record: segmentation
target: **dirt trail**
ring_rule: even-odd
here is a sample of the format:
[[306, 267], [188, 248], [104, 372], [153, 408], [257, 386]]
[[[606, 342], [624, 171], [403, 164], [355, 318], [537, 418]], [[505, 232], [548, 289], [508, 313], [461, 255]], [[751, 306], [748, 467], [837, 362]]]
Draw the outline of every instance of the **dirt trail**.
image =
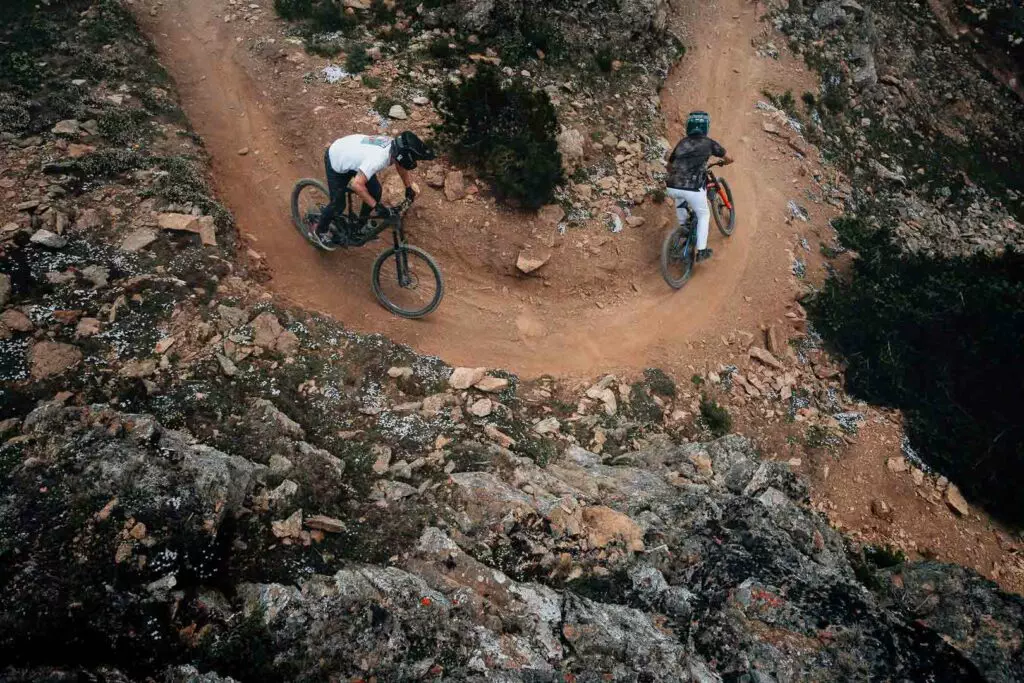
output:
[[[739, 328], [754, 332], [762, 325], [780, 320], [792, 298], [789, 254], [795, 228], [785, 223], [786, 201], [796, 195], [795, 161], [783, 155], [768, 164], [769, 148], [753, 105], [764, 87], [787, 87], [785, 79], [801, 69], [758, 57], [750, 43], [760, 27], [756, 6], [744, 0], [724, 0], [692, 29], [697, 38], [662, 90], [670, 140], [678, 139], [681, 127], [679, 112], [705, 107], [712, 115], [714, 134], [738, 161], [723, 173], [733, 186], [738, 212], [737, 232], [727, 241], [711, 227], [715, 259], [701, 266], [684, 289], [675, 293], [664, 285], [653, 258], [663, 234], [654, 228], [643, 236], [652, 242], [641, 260], [618, 265], [630, 278], [610, 274], [603, 288], [627, 290], [627, 295], [601, 307], [461, 258], [439, 257], [449, 291], [439, 310], [424, 321], [408, 321], [392, 317], [373, 300], [368, 270], [381, 245], [323, 255], [315, 252], [291, 228], [288, 205], [290, 187], [297, 178], [320, 173], [320, 156], [294, 146], [303, 126], [316, 127], [314, 118], [304, 121], [268, 95], [246, 67], [247, 49], [209, 0], [180, 0], [142, 18], [178, 86], [187, 115], [211, 152], [216, 189], [235, 216], [241, 232], [253, 235], [273, 274], [272, 288], [290, 300], [331, 315], [357, 331], [381, 333], [452, 363], [505, 367], [527, 376], [543, 374], [584, 376], [606, 371], [633, 371], [656, 364], [677, 371], [710, 358], [709, 348]], [[411, 225], [412, 242], [430, 250], [452, 251], [452, 228], [427, 218]], [[481, 233], [460, 237], [468, 240], [487, 239]], [[332, 139], [325, 126], [321, 141]], [[238, 154], [244, 147], [259, 153]]]

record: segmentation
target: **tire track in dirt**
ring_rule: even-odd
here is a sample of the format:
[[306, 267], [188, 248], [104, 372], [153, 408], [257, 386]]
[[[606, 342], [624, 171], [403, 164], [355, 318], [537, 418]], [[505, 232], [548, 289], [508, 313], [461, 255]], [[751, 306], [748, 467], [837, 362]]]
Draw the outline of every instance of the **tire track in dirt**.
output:
[[[751, 331], [781, 319], [792, 296], [787, 249], [791, 246], [793, 229], [783, 221], [786, 200], [794, 195], [792, 162], [773, 164], [747, 145], [764, 134], [753, 106], [768, 81], [784, 78], [776, 63], [757, 57], [749, 41], [760, 27], [756, 6], [744, 0], [724, 0], [691, 27], [697, 37], [683, 61], [672, 72], [661, 94], [671, 140], [678, 138], [686, 111], [705, 107], [712, 115], [712, 132], [738, 161], [723, 172], [734, 190], [738, 213], [737, 232], [727, 241], [711, 227], [715, 259], [700, 266], [684, 289], [674, 293], [661, 280], [655, 263], [626, 263], [641, 293], [623, 303], [603, 308], [582, 306], [579, 299], [540, 296], [522, 282], [459, 259], [439, 259], [449, 292], [438, 310], [424, 321], [408, 321], [393, 317], [377, 304], [370, 291], [369, 271], [382, 242], [360, 249], [323, 254], [313, 251], [291, 227], [288, 204], [291, 185], [300, 177], [321, 175], [319, 158], [306, 160], [286, 142], [287, 127], [297, 125], [282, 114], [245, 69], [246, 50], [208, 0], [181, 0], [140, 18], [177, 85], [185, 111], [211, 154], [216, 191], [235, 215], [240, 231], [253, 235], [273, 274], [272, 288], [289, 301], [329, 314], [359, 332], [378, 332], [452, 363], [505, 367], [529, 377], [544, 374], [585, 376], [608, 371], [633, 372], [655, 364], [678, 372], [711, 358], [720, 338], [740, 329]], [[414, 225], [412, 242], [431, 251], [431, 244], [461, 238], [443, 225]], [[631, 287], [624, 278], [610, 274], [605, 286], [611, 290]], [[244, 147], [259, 153], [238, 155]]]

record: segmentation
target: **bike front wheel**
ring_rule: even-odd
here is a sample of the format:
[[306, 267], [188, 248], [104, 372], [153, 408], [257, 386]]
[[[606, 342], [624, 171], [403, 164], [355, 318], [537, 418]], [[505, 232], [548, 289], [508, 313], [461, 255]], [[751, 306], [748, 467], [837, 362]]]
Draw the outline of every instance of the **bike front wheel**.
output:
[[428, 253], [412, 245], [402, 245], [397, 247], [392, 247], [381, 253], [374, 262], [372, 272], [372, 285], [374, 294], [382, 305], [394, 314], [407, 318], [421, 318], [436, 309], [444, 294], [443, 280], [438, 265]]
[[[718, 177], [717, 181], [719, 186], [710, 198], [711, 204], [711, 208], [716, 224], [720, 231], [725, 236], [730, 236], [734, 231], [736, 219], [735, 212], [735, 205], [730, 187], [724, 179]], [[728, 207], [722, 196], [723, 191], [728, 203]]]
[[674, 289], [680, 289], [688, 280], [692, 272], [696, 256], [695, 233], [687, 226], [681, 226], [671, 231], [667, 234], [663, 243], [661, 255], [661, 269], [664, 280]]
[[298, 180], [293, 189], [291, 199], [291, 212], [294, 225], [298, 232], [311, 244], [321, 250], [332, 251], [338, 247], [333, 242], [323, 243], [317, 239], [314, 233], [321, 214], [330, 201], [329, 192], [322, 182], [309, 178]]

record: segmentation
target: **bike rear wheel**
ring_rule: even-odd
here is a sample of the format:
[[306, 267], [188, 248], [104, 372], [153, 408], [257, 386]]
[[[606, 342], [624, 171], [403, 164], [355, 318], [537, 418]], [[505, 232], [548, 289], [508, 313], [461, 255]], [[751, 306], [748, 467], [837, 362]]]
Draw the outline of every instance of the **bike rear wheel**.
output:
[[339, 246], [333, 243], [322, 243], [314, 234], [316, 226], [324, 209], [330, 201], [329, 192], [325, 185], [318, 180], [307, 178], [298, 181], [293, 189], [291, 199], [291, 212], [294, 225], [299, 233], [311, 244], [321, 250], [332, 251]]
[[724, 202], [720, 193], [716, 190], [710, 198], [711, 207], [715, 222], [721, 233], [725, 236], [730, 236], [734, 231], [736, 219], [735, 214], [735, 205], [729, 184], [723, 179], [718, 177], [717, 181], [721, 189], [725, 193], [729, 206]]
[[696, 257], [695, 230], [691, 229], [690, 220], [687, 225], [678, 227], [667, 234], [663, 243], [661, 254], [661, 269], [663, 277], [669, 286], [675, 289], [680, 289], [688, 280], [692, 272]]
[[373, 292], [382, 305], [394, 314], [408, 318], [417, 318], [425, 316], [437, 308], [444, 294], [443, 280], [438, 266], [430, 254], [414, 246], [405, 244], [397, 247], [392, 247], [381, 253], [373, 263], [372, 278]]

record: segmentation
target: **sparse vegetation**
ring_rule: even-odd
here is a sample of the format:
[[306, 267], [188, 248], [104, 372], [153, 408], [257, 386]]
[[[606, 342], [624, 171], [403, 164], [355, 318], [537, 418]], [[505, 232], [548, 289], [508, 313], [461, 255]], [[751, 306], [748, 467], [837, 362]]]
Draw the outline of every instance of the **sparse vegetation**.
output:
[[345, 66], [346, 71], [352, 74], [357, 74], [362, 72], [369, 65], [371, 61], [365, 45], [361, 43], [356, 43], [349, 51], [346, 57]]
[[732, 419], [727, 409], [705, 395], [702, 395], [700, 403], [700, 418], [703, 424], [711, 433], [714, 437], [721, 437], [730, 432], [732, 428]]

